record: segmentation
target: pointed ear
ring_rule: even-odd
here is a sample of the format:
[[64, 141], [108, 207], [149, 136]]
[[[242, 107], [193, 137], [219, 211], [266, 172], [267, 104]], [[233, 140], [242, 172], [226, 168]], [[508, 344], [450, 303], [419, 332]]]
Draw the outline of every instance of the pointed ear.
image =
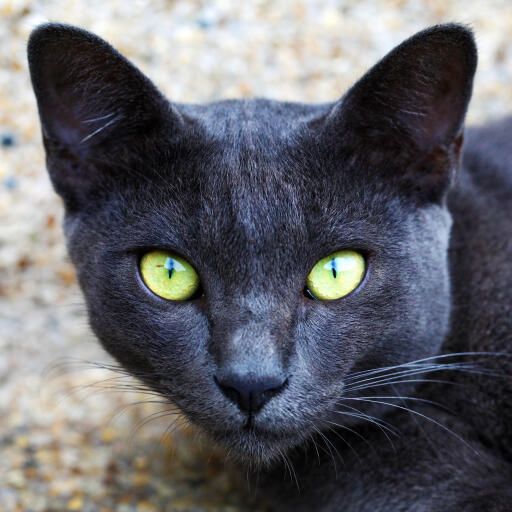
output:
[[92, 162], [107, 155], [113, 156], [121, 146], [130, 147], [132, 141], [155, 132], [165, 124], [179, 121], [179, 116], [159, 91], [142, 73], [105, 41], [94, 35], [76, 27], [57, 24], [47, 24], [36, 28], [30, 37], [28, 45], [28, 58], [32, 82], [37, 100], [47, 158], [48, 168], [56, 190], [66, 199], [91, 186], [91, 182], [100, 177]]
[[394, 49], [358, 81], [332, 110], [328, 120], [328, 129], [342, 130], [344, 141], [350, 152], [362, 154], [366, 165], [384, 170], [388, 177], [399, 179], [409, 192], [418, 194], [425, 200], [439, 200], [447, 188], [457, 167], [461, 148], [464, 118], [471, 95], [473, 79], [477, 61], [476, 47], [471, 31], [462, 26], [450, 24], [433, 27], [417, 34]]

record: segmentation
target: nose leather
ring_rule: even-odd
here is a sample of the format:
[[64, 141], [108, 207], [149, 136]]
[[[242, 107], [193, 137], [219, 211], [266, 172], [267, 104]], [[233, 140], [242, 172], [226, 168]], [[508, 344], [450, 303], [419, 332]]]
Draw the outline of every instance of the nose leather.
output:
[[226, 377], [220, 378], [215, 377], [215, 381], [225, 396], [237, 405], [242, 412], [250, 413], [259, 411], [265, 403], [282, 391], [288, 380], [281, 377], [271, 376], [255, 378], [251, 376], [245, 376], [231, 375]]

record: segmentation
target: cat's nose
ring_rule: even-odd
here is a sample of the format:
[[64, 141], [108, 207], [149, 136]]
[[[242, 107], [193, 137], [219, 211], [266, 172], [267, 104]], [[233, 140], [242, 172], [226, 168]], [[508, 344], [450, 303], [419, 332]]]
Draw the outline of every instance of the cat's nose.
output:
[[221, 378], [214, 377], [215, 381], [225, 396], [238, 405], [241, 411], [246, 412], [256, 412], [263, 407], [265, 403], [280, 392], [285, 386], [288, 380], [281, 377], [250, 378], [236, 375], [231, 375]]

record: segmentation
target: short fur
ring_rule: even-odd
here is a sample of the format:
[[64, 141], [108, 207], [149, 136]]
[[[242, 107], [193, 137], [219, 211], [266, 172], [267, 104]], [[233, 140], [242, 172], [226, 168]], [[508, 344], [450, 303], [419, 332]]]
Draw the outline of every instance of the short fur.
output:
[[[103, 40], [78, 28], [50, 23], [34, 30], [28, 48], [31, 75], [38, 103], [50, 177], [66, 208], [65, 227], [69, 248], [87, 303], [91, 326], [106, 350], [135, 375], [182, 409], [187, 417], [253, 469], [266, 495], [274, 490], [281, 500], [280, 510], [367, 511], [512, 510], [512, 390], [510, 349], [512, 328], [512, 227], [512, 119], [467, 132], [463, 151], [463, 124], [476, 66], [476, 50], [471, 31], [460, 25], [441, 25], [422, 31], [395, 48], [337, 102], [311, 105], [262, 100], [227, 100], [204, 105], [172, 104], [137, 69]], [[197, 300], [174, 302], [157, 297], [144, 286], [138, 271], [139, 256], [153, 247], [177, 252], [195, 265], [205, 293]], [[360, 250], [368, 262], [363, 283], [347, 297], [331, 302], [314, 301], [303, 294], [306, 276], [318, 259], [343, 248]], [[288, 381], [286, 387], [249, 417], [222, 393], [213, 377], [233, 374], [249, 380], [270, 376]], [[283, 479], [284, 456], [293, 467], [301, 490]], [[328, 453], [345, 461], [336, 476]]]

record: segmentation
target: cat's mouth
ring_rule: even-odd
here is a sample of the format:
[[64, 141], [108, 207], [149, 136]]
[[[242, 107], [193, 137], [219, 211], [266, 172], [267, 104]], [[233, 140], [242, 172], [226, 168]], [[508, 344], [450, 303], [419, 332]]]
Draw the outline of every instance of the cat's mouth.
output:
[[268, 466], [282, 458], [283, 454], [298, 445], [304, 442], [312, 435], [312, 431], [307, 425], [300, 422], [293, 423], [289, 422], [273, 421], [255, 414], [250, 416], [243, 422], [220, 426], [207, 425], [203, 423], [203, 427], [214, 441], [224, 448], [225, 453], [231, 458], [240, 462], [254, 466]]

